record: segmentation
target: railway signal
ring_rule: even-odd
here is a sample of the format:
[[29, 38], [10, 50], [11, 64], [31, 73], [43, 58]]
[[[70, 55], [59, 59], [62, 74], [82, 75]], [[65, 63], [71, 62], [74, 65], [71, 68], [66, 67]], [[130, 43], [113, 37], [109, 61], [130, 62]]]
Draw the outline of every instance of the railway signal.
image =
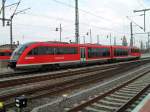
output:
[[62, 25], [60, 23], [59, 29], [57, 26], [56, 31], [57, 33], [59, 30], [60, 36], [60, 43], [62, 39]]
[[20, 112], [21, 112], [23, 108], [27, 107], [27, 97], [23, 95], [22, 96], [16, 97], [15, 100], [16, 107], [19, 108]]

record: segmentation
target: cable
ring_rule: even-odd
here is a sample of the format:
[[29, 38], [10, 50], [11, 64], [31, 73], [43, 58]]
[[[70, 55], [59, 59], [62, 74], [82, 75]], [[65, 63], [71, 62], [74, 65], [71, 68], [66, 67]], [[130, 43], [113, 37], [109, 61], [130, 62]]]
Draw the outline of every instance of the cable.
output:
[[[110, 22], [115, 23], [117, 23], [112, 21], [112, 20], [105, 18], [101, 16], [97, 16], [97, 15], [93, 13], [79, 8], [79, 10], [85, 13], [96, 17], [104, 20]], [[75, 8], [75, 6], [68, 4], [67, 3], [56, 0], [51, 0], [53, 1], [60, 4], [64, 5], [71, 8]]]
[[140, 0], [137, 0], [138, 4], [142, 7], [145, 8], [144, 4], [142, 4]]
[[[56, 20], [60, 19], [66, 22], [67, 22], [71, 23], [75, 21], [73, 20], [67, 19], [54, 17], [52, 16], [39, 15], [33, 14], [25, 14], [31, 16], [41, 17], [45, 18], [49, 20], [50, 19], [54, 20], [58, 19]], [[90, 25], [91, 26], [95, 28], [100, 29], [104, 31], [114, 31], [120, 33], [120, 34], [124, 32], [119, 32], [116, 30], [110, 28], [97, 26], [95, 25]], [[80, 22], [80, 24], [87, 26], [89, 26], [89, 25], [89, 24], [84, 22]], [[124, 33], [127, 34], [129, 33]], [[31, 25], [30, 24], [30, 26], [31, 26]]]

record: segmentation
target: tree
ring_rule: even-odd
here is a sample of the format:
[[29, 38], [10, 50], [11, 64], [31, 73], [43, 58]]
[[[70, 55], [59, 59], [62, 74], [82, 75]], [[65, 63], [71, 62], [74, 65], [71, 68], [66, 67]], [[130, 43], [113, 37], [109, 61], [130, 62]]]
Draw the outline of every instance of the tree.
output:
[[127, 46], [128, 45], [127, 40], [125, 36], [123, 36], [122, 43], [123, 46]]

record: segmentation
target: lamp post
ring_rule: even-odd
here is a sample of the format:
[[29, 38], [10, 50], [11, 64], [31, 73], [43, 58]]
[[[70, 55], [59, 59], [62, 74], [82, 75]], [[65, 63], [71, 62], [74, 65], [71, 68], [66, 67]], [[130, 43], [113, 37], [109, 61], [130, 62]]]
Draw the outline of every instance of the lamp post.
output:
[[90, 28], [89, 32], [86, 33], [86, 35], [90, 37], [90, 42], [92, 45], [92, 30]]
[[59, 31], [60, 41], [61, 43], [62, 39], [62, 25], [60, 23], [59, 28], [57, 26], [56, 31]]

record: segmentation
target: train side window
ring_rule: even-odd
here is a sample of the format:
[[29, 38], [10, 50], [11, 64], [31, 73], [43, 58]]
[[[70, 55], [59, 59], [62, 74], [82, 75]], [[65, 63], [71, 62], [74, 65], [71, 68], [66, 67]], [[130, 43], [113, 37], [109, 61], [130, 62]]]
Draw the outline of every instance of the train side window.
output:
[[91, 58], [91, 48], [88, 48], [88, 58]]
[[110, 50], [107, 48], [102, 48], [103, 54], [102, 52], [103, 55], [101, 56], [105, 56], [106, 58], [106, 56], [110, 56]]
[[63, 47], [59, 48], [55, 48], [55, 54], [77, 54], [78, 53], [77, 48], [70, 48], [66, 47]]
[[45, 55], [48, 49], [47, 47], [43, 46], [42, 47], [38, 47], [38, 55]]
[[4, 56], [4, 53], [2, 52], [0, 52], [0, 56]]
[[141, 50], [137, 49], [132, 48], [131, 51], [133, 53], [139, 53], [140, 51]]
[[35, 48], [31, 50], [28, 54], [29, 55], [38, 55], [38, 48]]
[[60, 48], [55, 48], [55, 53], [58, 54], [63, 54], [63, 50]]
[[121, 56], [121, 54], [122, 54], [120, 49], [116, 48], [115, 51], [115, 56]]
[[77, 48], [70, 48], [68, 49], [69, 53], [70, 54], [77, 54], [78, 52]]
[[10, 57], [12, 53], [10, 51], [9, 55]]
[[36, 49], [33, 49], [33, 55], [38, 55], [38, 48], [34, 48]]
[[48, 47], [46, 51], [46, 54], [54, 54], [54, 48], [50, 47]]
[[33, 55], [33, 50], [32, 50], [27, 54], [29, 55]]
[[8, 52], [7, 53], [6, 51], [5, 56], [10, 56], [12, 54]]
[[115, 56], [119, 56], [118, 49], [115, 49], [114, 52]]
[[88, 58], [101, 57], [111, 56], [110, 55], [110, 50], [107, 48], [88, 48]]

